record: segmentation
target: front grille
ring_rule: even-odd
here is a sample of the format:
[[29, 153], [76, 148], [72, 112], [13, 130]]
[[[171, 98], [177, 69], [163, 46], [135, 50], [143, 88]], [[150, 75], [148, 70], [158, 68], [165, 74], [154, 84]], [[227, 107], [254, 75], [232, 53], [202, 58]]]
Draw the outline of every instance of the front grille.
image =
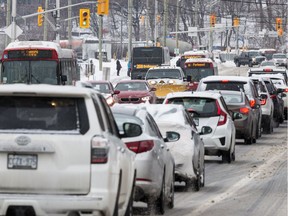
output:
[[140, 98], [122, 98], [121, 97], [120, 102], [125, 103], [135, 103], [140, 102]]

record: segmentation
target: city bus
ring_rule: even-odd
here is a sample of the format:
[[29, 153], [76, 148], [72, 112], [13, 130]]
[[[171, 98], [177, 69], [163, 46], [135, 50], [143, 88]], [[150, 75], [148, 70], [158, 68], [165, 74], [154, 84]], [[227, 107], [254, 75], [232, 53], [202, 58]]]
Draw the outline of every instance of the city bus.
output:
[[18, 42], [13, 42], [8, 45], [3, 52], [1, 60], [0, 82], [3, 84], [24, 83], [29, 84], [43, 84], [66, 85], [73, 85], [75, 81], [80, 80], [80, 71], [78, 70], [76, 53], [70, 49], [63, 49], [57, 43], [45, 41], [20, 41]]
[[197, 89], [198, 84], [201, 79], [205, 77], [214, 75], [218, 75], [218, 70], [217, 65], [214, 61], [209, 58], [189, 58], [191, 59], [187, 59], [185, 63], [185, 71], [187, 79], [187, 80], [189, 83], [188, 89], [193, 91]]
[[147, 72], [149, 68], [162, 65], [170, 65], [170, 56], [168, 47], [134, 47], [132, 51], [131, 68], [131, 79], [145, 79], [146, 72]]

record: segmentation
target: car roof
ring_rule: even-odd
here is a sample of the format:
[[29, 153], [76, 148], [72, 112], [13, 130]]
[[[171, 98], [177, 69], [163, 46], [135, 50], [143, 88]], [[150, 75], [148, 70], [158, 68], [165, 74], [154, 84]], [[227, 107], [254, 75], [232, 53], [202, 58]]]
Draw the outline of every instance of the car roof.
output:
[[185, 91], [187, 92], [178, 92], [168, 93], [166, 97], [166, 98], [170, 99], [168, 98], [181, 97], [201, 97], [212, 98], [216, 99], [222, 96], [221, 95], [219, 92], [213, 91], [193, 91], [195, 92], [189, 91]]
[[94, 83], [108, 83], [108, 84], [112, 82], [105, 80], [89, 80], [85, 82]]
[[152, 69], [158, 70], [159, 69], [163, 70], [164, 68], [164, 70], [167, 69], [175, 69], [182, 70], [181, 67], [175, 66], [154, 66], [156, 67], [149, 68], [149, 70], [148, 71]]
[[202, 79], [203, 82], [209, 81], [207, 82], [219, 81], [224, 80], [235, 81], [248, 82], [250, 79], [250, 77], [236, 76], [220, 76], [214, 75], [216, 76], [210, 76], [203, 78]]
[[121, 81], [117, 82], [117, 84], [120, 83], [138, 83], [136, 82], [140, 83], [138, 82], [143, 83], [147, 83], [147, 81], [145, 80], [119, 80]]
[[73, 86], [60, 86], [56, 85], [40, 84], [33, 84], [29, 85], [25, 84], [4, 84], [6, 85], [1, 85], [0, 91], [0, 95], [11, 95], [15, 96], [20, 95], [26, 95], [47, 96], [54, 96], [69, 97], [73, 96], [82, 97], [90, 97], [91, 93], [95, 93], [96, 91], [90, 88], [86, 88]]
[[250, 72], [250, 71], [253, 72], [263, 72], [261, 71], [265, 72], [265, 70], [269, 69], [273, 70], [268, 72], [278, 72], [276, 71], [282, 72], [286, 72], [286, 69], [284, 68], [274, 67], [268, 66], [270, 67], [263, 67], [255, 68], [251, 68], [247, 71]]

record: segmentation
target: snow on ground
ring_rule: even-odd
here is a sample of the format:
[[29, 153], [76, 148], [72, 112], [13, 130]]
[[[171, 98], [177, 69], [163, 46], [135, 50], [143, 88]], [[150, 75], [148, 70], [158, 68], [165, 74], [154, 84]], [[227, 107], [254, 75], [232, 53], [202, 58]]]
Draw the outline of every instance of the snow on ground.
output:
[[[127, 75], [128, 66], [127, 68], [128, 61], [124, 60], [120, 60], [122, 67], [120, 71], [120, 75], [118, 76], [117, 77], [116, 64], [116, 60], [112, 58], [111, 62], [103, 62], [102, 65], [102, 71], [99, 71], [99, 60], [97, 59], [90, 59], [86, 62], [93, 62], [94, 74], [95, 75], [90, 75], [89, 77], [85, 76], [85, 64], [87, 63], [80, 63], [81, 71], [81, 81], [92, 80], [101, 80], [105, 79], [105, 76], [103, 76], [103, 72], [104, 68], [109, 68], [110, 70], [110, 76], [107, 77], [112, 83], [114, 85], [121, 80], [130, 80], [130, 76], [129, 78]], [[216, 59], [216, 62], [218, 66], [218, 71], [224, 70], [228, 68], [235, 67], [235, 65], [233, 61], [227, 61], [223, 63], [218, 59]], [[176, 61], [177, 61], [179, 57], [173, 57], [170, 61], [170, 62], [172, 66], [176, 65]]]

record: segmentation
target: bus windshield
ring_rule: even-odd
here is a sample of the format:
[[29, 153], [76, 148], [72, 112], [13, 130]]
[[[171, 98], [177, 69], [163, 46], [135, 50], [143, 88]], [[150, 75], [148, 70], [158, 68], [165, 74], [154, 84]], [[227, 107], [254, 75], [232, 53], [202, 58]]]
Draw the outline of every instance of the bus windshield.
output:
[[4, 61], [2, 67], [1, 82], [5, 84], [20, 83], [43, 84], [52, 84], [56, 85], [57, 83], [57, 61]]
[[179, 70], [177, 69], [167, 69], [163, 70], [157, 69], [151, 69], [147, 72], [146, 76], [146, 80], [153, 79], [159, 79], [163, 78], [174, 79], [181, 79], [181, 75]]
[[162, 64], [163, 58], [162, 48], [158, 47], [154, 47], [146, 48], [147, 47], [142, 48], [138, 47], [140, 48], [135, 47], [133, 50], [133, 64], [141, 64], [145, 63], [154, 64]]
[[194, 68], [188, 68], [188, 66], [185, 70], [186, 76], [191, 76], [191, 81], [199, 82], [202, 78], [204, 78], [208, 76], [215, 75], [214, 70], [213, 68], [198, 68], [200, 67]]

